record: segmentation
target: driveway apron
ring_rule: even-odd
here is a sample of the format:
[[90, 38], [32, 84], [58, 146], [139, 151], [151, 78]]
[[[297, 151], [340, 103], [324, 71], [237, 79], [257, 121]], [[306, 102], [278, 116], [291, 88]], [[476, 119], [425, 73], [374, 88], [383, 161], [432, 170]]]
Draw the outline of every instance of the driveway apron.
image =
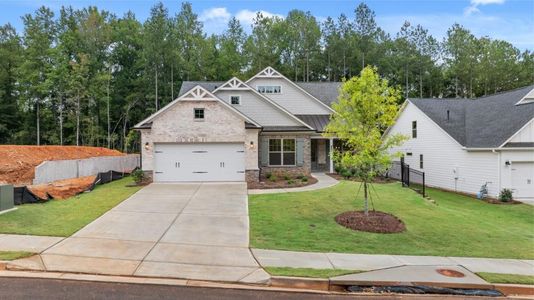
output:
[[40, 254], [47, 271], [56, 271], [138, 276], [158, 277], [254, 283], [266, 283], [270, 276], [261, 269], [249, 249], [249, 231], [248, 204], [246, 183], [202, 183], [152, 184], [144, 188], [73, 235]]

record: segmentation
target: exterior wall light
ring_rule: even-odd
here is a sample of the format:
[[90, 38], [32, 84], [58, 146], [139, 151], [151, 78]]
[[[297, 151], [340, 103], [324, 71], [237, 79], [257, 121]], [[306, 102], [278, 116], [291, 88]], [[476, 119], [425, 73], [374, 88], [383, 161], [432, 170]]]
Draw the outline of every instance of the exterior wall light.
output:
[[149, 144], [147, 141], [144, 146], [145, 150], [147, 150], [148, 152], [149, 148]]
[[255, 145], [253, 141], [250, 141], [249, 149], [250, 147], [250, 149], [254, 149], [255, 147]]
[[512, 163], [508, 160], [506, 161], [505, 162], [505, 166], [510, 166], [511, 164]]

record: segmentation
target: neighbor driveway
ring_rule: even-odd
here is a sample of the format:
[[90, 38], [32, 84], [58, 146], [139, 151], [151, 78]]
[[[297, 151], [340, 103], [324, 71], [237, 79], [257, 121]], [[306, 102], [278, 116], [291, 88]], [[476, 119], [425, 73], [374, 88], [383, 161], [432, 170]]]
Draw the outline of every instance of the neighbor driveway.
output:
[[46, 270], [72, 272], [181, 278], [190, 279], [242, 282], [265, 282], [269, 277], [259, 266], [248, 248], [249, 234], [248, 206], [246, 183], [184, 183], [182, 184], [152, 184], [144, 188], [75, 234], [42, 253], [41, 257]]

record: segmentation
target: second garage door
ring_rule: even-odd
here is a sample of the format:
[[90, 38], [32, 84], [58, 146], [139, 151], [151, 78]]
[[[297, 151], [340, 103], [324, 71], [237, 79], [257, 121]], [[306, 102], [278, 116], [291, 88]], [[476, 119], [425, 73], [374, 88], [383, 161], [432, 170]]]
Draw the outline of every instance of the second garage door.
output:
[[534, 198], [534, 162], [512, 162], [512, 186], [513, 194], [514, 198]]
[[197, 144], [155, 144], [154, 153], [154, 181], [159, 182], [209, 181], [245, 181], [245, 166], [244, 143], [199, 143]]

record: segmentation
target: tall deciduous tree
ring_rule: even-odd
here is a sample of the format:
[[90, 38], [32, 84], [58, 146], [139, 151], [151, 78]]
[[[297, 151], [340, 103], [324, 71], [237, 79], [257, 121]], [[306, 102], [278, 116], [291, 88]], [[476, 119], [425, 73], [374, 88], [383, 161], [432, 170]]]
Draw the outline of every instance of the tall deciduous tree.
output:
[[19, 108], [17, 102], [18, 95], [16, 90], [17, 78], [17, 69], [21, 61], [21, 42], [14, 28], [9, 24], [0, 27], [0, 114], [0, 143], [5, 143], [10, 142], [19, 124]]
[[338, 137], [344, 144], [344, 151], [334, 150], [334, 159], [343, 167], [355, 171], [358, 178], [362, 181], [364, 188], [365, 214], [368, 215], [368, 184], [377, 176], [383, 173], [391, 164], [392, 156], [388, 151], [391, 147], [400, 145], [405, 137], [397, 134], [383, 138], [382, 135], [385, 130], [394, 123], [398, 110], [398, 100], [400, 96], [400, 90], [389, 85], [387, 80], [381, 78], [375, 67], [365, 67], [359, 76], [350, 78], [342, 84], [337, 102], [332, 105], [337, 113], [333, 115], [326, 128], [325, 135]]

